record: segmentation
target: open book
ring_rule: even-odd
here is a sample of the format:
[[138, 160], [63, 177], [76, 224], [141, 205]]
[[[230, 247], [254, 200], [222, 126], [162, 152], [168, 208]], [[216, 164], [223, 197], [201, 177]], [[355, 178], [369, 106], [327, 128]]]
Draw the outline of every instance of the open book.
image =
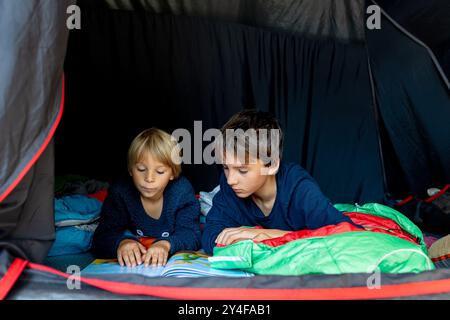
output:
[[187, 251], [180, 251], [172, 256], [164, 267], [154, 267], [150, 266], [146, 267], [142, 264], [135, 267], [123, 267], [119, 265], [116, 259], [112, 259], [108, 260], [98, 259], [94, 261], [84, 269], [81, 271], [82, 275], [105, 274], [139, 274], [151, 277], [193, 277], [214, 276], [237, 277], [250, 277], [254, 274], [239, 270], [230, 270], [214, 269], [210, 267], [210, 263], [208, 260], [208, 255], [201, 252]]

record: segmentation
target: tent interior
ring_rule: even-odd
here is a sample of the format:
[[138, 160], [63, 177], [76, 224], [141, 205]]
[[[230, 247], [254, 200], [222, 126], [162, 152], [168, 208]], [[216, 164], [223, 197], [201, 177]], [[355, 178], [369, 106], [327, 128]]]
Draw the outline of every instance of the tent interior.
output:
[[[0, 255], [1, 274], [6, 272], [13, 255], [63, 271], [72, 264], [87, 266], [94, 258], [90, 252], [52, 257], [47, 256], [55, 234], [53, 208], [57, 177], [78, 175], [110, 184], [127, 173], [127, 150], [132, 139], [145, 128], [157, 127], [170, 133], [179, 128], [187, 129], [195, 141], [202, 140], [203, 145], [193, 145], [191, 163], [183, 163], [182, 169], [197, 193], [217, 187], [222, 167], [200, 162], [196, 154], [211, 142], [201, 137], [208, 128], [219, 128], [236, 112], [246, 109], [269, 111], [279, 119], [285, 138], [283, 160], [297, 162], [312, 175], [325, 195], [334, 203], [378, 203], [390, 206], [410, 196], [425, 200], [429, 188], [442, 188], [450, 182], [450, 22], [450, 6], [447, 0], [367, 0], [335, 1], [319, 0], [201, 0], [127, 0], [77, 1], [81, 14], [81, 29], [66, 30], [66, 10], [74, 1], [66, 0], [56, 4], [46, 1], [30, 10], [49, 17], [46, 21], [32, 20], [40, 28], [24, 27], [29, 48], [49, 46], [51, 54], [16, 51], [25, 59], [35, 53], [29, 65], [19, 66], [1, 81], [12, 81], [21, 74], [42, 73], [17, 82], [19, 90], [27, 90], [29, 80], [46, 89], [41, 108], [13, 114], [0, 132], [13, 138], [0, 149], [3, 162], [0, 172], [0, 248], [9, 249], [8, 255]], [[190, 298], [194, 287], [278, 289], [297, 288], [356, 287], [367, 280], [364, 274], [344, 274], [339, 276], [317, 275], [297, 277], [259, 276], [252, 280], [223, 279], [220, 283], [210, 279], [144, 279], [136, 275], [102, 276], [104, 280], [159, 286], [177, 287], [179, 291], [158, 297]], [[44, 276], [44, 269], [33, 263], [26, 280], [20, 279], [8, 297], [13, 299], [30, 298], [39, 290], [46, 296], [66, 298], [69, 294], [60, 275]], [[421, 274], [390, 275], [383, 279], [388, 284], [405, 284], [422, 281], [450, 281], [450, 269], [443, 268]], [[83, 290], [69, 293], [76, 298], [117, 298], [121, 295], [102, 290], [98, 283], [92, 283]], [[381, 28], [369, 29], [367, 8], [373, 4], [381, 7]], [[446, 222], [436, 220], [426, 232], [445, 237]], [[20, 203], [21, 218], [7, 219], [13, 203]], [[0, 16], [6, 12], [14, 12], [13, 6], [0, 1]], [[26, 104], [39, 95], [30, 90], [20, 102]], [[49, 37], [44, 28], [55, 31], [59, 26], [61, 35]], [[0, 82], [0, 89], [13, 96], [9, 85]], [[449, 285], [438, 294], [449, 298]], [[47, 181], [36, 181], [44, 171]], [[135, 292], [127, 298], [145, 297]], [[34, 212], [28, 218], [23, 209]], [[44, 284], [38, 280], [46, 277], [50, 280]], [[39, 190], [34, 196], [29, 190]]]
[[[330, 8], [327, 1], [319, 1], [313, 6], [307, 1], [296, 7], [289, 0], [272, 7], [260, 1], [230, 1], [225, 5], [207, 1], [201, 2], [175, 1], [164, 7], [160, 1], [135, 1], [131, 11], [129, 2], [114, 1], [96, 2], [97, 6], [81, 1], [84, 28], [70, 32], [65, 64], [66, 90], [65, 115], [56, 134], [56, 173], [80, 173], [110, 181], [124, 171], [126, 150], [132, 138], [144, 128], [154, 125], [170, 132], [178, 128], [187, 128], [194, 137], [194, 121], [202, 121], [203, 132], [209, 128], [220, 128], [230, 116], [244, 108], [255, 108], [273, 112], [282, 124], [286, 139], [283, 159], [299, 162], [319, 183], [324, 192], [333, 202], [385, 202], [387, 195], [400, 199], [410, 194], [423, 195], [427, 187], [442, 186], [448, 182], [448, 144], [445, 134], [445, 120], [449, 110], [444, 107], [448, 94], [446, 84], [435, 69], [415, 83], [408, 81], [413, 66], [422, 64], [431, 67], [432, 62], [419, 45], [395, 28], [387, 18], [382, 19], [382, 30], [364, 31], [364, 1], [353, 1]], [[184, 165], [184, 172], [197, 190], [210, 190], [218, 184], [218, 167], [201, 164]], [[445, 35], [444, 39], [430, 39], [430, 44], [442, 66], [442, 73], [449, 72], [447, 51], [442, 49], [442, 42], [448, 46], [448, 35], [437, 30], [432, 36]], [[378, 93], [391, 87], [392, 70], [396, 70], [400, 81], [406, 82], [404, 95], [389, 97]], [[398, 118], [410, 116], [393, 107], [396, 103], [406, 104], [405, 98], [412, 100], [414, 113], [399, 133]], [[409, 135], [428, 130], [437, 130], [431, 134], [408, 138], [412, 145], [405, 145]], [[319, 17], [324, 13], [337, 15], [335, 24]], [[439, 105], [433, 116], [426, 115], [429, 105]], [[435, 81], [435, 85], [429, 84], [432, 93], [422, 86], [426, 80]], [[399, 55], [408, 53], [409, 61], [401, 61]], [[415, 13], [422, 8], [417, 8], [410, 16], [420, 21]], [[109, 10], [102, 7], [121, 8], [123, 10]], [[418, 121], [424, 122], [424, 128], [418, 128]], [[288, 8], [290, 15], [280, 17]]]

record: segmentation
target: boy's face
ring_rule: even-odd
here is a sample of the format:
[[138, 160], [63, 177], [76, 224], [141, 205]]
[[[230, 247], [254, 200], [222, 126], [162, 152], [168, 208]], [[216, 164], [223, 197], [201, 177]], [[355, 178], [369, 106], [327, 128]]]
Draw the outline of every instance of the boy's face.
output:
[[224, 169], [224, 173], [227, 179], [227, 182], [239, 198], [246, 198], [257, 192], [263, 187], [270, 175], [274, 175], [278, 166], [274, 169], [272, 166], [269, 170], [260, 159], [249, 158], [249, 163], [242, 163], [238, 158], [232, 155], [228, 157], [225, 152], [223, 165]]
[[150, 153], [146, 153], [144, 157], [137, 162], [132, 168], [130, 174], [136, 187], [141, 194], [142, 197], [149, 200], [157, 200], [162, 194], [169, 181], [174, 178], [171, 168], [155, 159]]

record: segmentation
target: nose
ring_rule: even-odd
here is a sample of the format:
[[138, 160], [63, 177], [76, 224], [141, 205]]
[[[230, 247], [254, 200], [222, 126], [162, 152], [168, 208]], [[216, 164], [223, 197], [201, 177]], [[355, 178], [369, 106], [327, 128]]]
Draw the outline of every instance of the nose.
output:
[[145, 175], [144, 180], [147, 182], [153, 182], [154, 180], [154, 174], [150, 172], [147, 172]]
[[237, 184], [237, 180], [236, 175], [231, 172], [229, 172], [227, 178], [227, 183], [231, 186], [233, 186]]

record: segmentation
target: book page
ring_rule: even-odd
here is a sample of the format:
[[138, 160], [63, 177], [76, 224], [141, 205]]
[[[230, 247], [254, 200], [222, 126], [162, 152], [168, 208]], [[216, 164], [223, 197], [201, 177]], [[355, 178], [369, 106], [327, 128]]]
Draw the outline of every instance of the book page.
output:
[[215, 276], [240, 277], [248, 277], [253, 276], [253, 274], [240, 270], [227, 270], [211, 268], [210, 262], [208, 260], [208, 255], [202, 252], [186, 251], [181, 251], [172, 256], [161, 274], [164, 277], [192, 277]]
[[116, 259], [96, 259], [89, 265], [81, 271], [81, 275], [94, 274], [140, 274], [146, 276], [152, 277], [156, 277], [160, 276], [163, 271], [165, 267], [155, 267], [151, 266], [145, 267], [143, 264], [133, 267], [120, 266]]
[[86, 268], [82, 270], [81, 274], [86, 276], [98, 274], [139, 274], [150, 277], [192, 277], [215, 276], [238, 277], [250, 277], [254, 274], [239, 270], [224, 270], [211, 268], [208, 259], [208, 255], [201, 252], [187, 251], [181, 251], [172, 256], [168, 261], [165, 267], [156, 267], [150, 266], [146, 267], [142, 264], [134, 267], [119, 266], [117, 259], [97, 259], [90, 264]]

